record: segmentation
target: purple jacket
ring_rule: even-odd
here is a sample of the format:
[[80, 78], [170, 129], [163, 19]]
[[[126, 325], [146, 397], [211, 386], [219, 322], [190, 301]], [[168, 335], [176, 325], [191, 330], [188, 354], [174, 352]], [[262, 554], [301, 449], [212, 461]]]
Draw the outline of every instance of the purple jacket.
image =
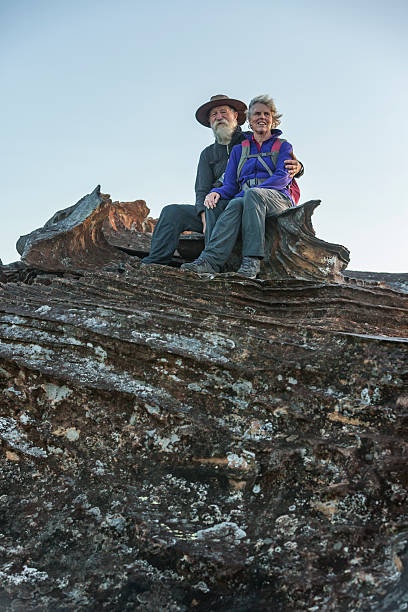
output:
[[[241, 173], [240, 180], [244, 182], [249, 179], [257, 178], [262, 179], [267, 179], [257, 187], [273, 189], [277, 190], [290, 199], [293, 206], [294, 203], [290, 195], [288, 187], [291, 181], [283, 162], [291, 157], [292, 149], [292, 145], [287, 142], [282, 142], [274, 173], [271, 177], [266, 170], [259, 162], [256, 158], [249, 158], [244, 164]], [[211, 190], [220, 194], [221, 198], [226, 199], [230, 199], [243, 196], [244, 192], [237, 181], [237, 170], [241, 155], [241, 145], [235, 145], [232, 150], [225, 173], [223, 186]], [[273, 142], [282, 134], [281, 130], [275, 129], [271, 131], [271, 138], [261, 144], [261, 152], [270, 152]], [[250, 137], [250, 154], [257, 154], [258, 150], [255, 142]], [[270, 157], [264, 157], [263, 159], [269, 167], [273, 170], [273, 165]]]

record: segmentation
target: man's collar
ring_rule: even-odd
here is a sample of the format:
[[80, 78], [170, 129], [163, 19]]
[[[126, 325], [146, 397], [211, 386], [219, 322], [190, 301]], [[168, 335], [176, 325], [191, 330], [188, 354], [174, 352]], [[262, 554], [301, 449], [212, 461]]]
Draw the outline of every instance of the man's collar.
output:
[[242, 130], [240, 126], [237, 126], [231, 138], [230, 145], [238, 144], [236, 143], [240, 142], [242, 134]]

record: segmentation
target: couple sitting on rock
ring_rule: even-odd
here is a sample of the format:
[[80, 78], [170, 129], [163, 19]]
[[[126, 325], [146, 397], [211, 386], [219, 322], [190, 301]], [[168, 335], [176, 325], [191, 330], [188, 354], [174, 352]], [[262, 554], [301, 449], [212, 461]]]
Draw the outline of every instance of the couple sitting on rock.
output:
[[[280, 118], [273, 100], [267, 95], [258, 96], [251, 100], [248, 110], [244, 102], [221, 95], [216, 95], [197, 109], [196, 118], [202, 125], [212, 128], [216, 141], [201, 152], [195, 185], [196, 205], [169, 205], [163, 208], [153, 234], [149, 257], [143, 258], [143, 264], [168, 264], [178, 244], [179, 236], [183, 231], [205, 232], [205, 249], [194, 262], [183, 264], [180, 268], [198, 273], [218, 273], [231, 254], [240, 231], [242, 232], [242, 263], [237, 274], [255, 279], [260, 269], [260, 261], [264, 256], [266, 217], [275, 216], [296, 204], [299, 195], [294, 177], [303, 175], [303, 167], [293, 154], [292, 147], [288, 142], [279, 138], [282, 132], [276, 128]], [[247, 119], [252, 132], [243, 132], [240, 127]]]

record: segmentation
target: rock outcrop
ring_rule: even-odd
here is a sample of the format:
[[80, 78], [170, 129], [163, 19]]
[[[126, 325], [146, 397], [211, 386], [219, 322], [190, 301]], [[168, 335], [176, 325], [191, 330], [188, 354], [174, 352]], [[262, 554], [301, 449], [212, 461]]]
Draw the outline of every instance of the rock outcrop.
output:
[[133, 252], [148, 252], [153, 229], [156, 221], [148, 217], [149, 210], [143, 200], [131, 202], [112, 202], [109, 195], [100, 193], [100, 185], [93, 192], [85, 196], [74, 205], [56, 213], [42, 227], [20, 238], [17, 243], [17, 249], [24, 263], [46, 270], [53, 271], [69, 270], [73, 268], [88, 269], [98, 269], [108, 264], [123, 263], [130, 260], [125, 251], [129, 249]]
[[[408, 439], [408, 295], [404, 290], [406, 278], [365, 280], [351, 277], [333, 282], [294, 279], [251, 281], [228, 275], [201, 277], [169, 267], [141, 265], [137, 258], [111, 244], [104, 219], [94, 216], [95, 239], [85, 248], [117, 249], [118, 259], [101, 258], [105, 269], [61, 266], [50, 255], [51, 267], [44, 266], [48, 238], [24, 247], [24, 262], [0, 268], [0, 436], [1, 440], [0, 527], [0, 607], [8, 612], [99, 610], [277, 612], [360, 610], [394, 611], [408, 604], [407, 574], [408, 554]], [[66, 257], [78, 264], [83, 260], [66, 245]]]
[[[149, 210], [144, 201], [126, 202], [112, 202], [109, 196], [101, 193], [98, 185], [93, 192], [80, 200], [77, 204], [57, 213], [41, 228], [18, 240], [17, 249], [25, 263], [47, 270], [68, 270], [72, 268], [98, 269], [104, 265], [130, 261], [129, 255], [147, 255], [150, 248], [151, 235], [155, 221], [147, 217]], [[286, 211], [276, 219], [268, 219], [266, 225], [266, 248], [261, 270], [262, 278], [275, 279], [292, 278], [340, 282], [344, 279], [342, 273], [349, 261], [349, 251], [343, 246], [326, 242], [316, 238], [311, 219], [314, 210], [321, 202], [317, 200], [308, 202]], [[196, 258], [204, 246], [202, 234], [190, 234], [180, 236], [178, 255], [175, 259], [175, 265]], [[241, 240], [224, 268], [224, 272], [238, 270], [241, 260]]]

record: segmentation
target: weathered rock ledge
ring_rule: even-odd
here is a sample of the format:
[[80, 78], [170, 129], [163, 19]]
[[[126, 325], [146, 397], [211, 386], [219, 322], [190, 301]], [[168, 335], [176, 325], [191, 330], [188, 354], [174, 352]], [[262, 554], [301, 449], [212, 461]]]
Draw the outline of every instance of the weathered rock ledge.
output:
[[360, 610], [395, 611], [408, 602], [408, 469], [408, 300], [403, 275], [389, 286], [356, 278], [333, 282], [294, 279], [249, 281], [232, 276], [198, 277], [175, 268], [142, 265], [124, 251], [125, 260], [106, 263], [105, 269], [48, 269], [27, 261], [3, 267], [0, 288], [1, 477], [0, 488], [0, 609], [25, 612], [99, 610], [277, 612]]
[[[74, 268], [97, 269], [105, 265], [131, 262], [135, 255], [142, 256], [149, 252], [151, 236], [156, 221], [148, 217], [149, 210], [144, 201], [124, 202], [112, 202], [109, 195], [100, 193], [100, 185], [92, 193], [85, 196], [76, 204], [57, 213], [42, 227], [19, 239], [17, 249], [25, 263], [46, 270], [60, 271]], [[286, 211], [275, 220], [267, 219], [266, 230], [265, 258], [262, 263], [261, 277], [269, 279], [295, 278], [305, 280], [322, 280], [326, 282], [343, 282], [342, 272], [349, 262], [349, 251], [341, 245], [326, 242], [316, 238], [311, 220], [314, 210], [321, 202], [317, 200], [308, 202]], [[181, 235], [177, 254], [174, 260], [175, 265], [196, 258], [204, 246], [202, 234]], [[241, 260], [241, 245], [239, 240], [236, 249], [224, 267], [224, 272], [238, 270]]]

